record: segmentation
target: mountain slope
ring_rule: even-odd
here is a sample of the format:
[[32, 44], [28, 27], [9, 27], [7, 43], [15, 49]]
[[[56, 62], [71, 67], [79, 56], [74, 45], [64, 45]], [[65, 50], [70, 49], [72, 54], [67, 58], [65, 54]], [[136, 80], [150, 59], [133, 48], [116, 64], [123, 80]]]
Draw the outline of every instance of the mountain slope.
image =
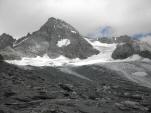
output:
[[[12, 65], [2, 62], [0, 62], [0, 90], [1, 88], [0, 97], [0, 112], [3, 113], [150, 113], [151, 109], [151, 89], [141, 86], [135, 83], [130, 81], [124, 77], [122, 73], [118, 73], [100, 65], [96, 65], [77, 67], [57, 67], [59, 68], [51, 67], [42, 67], [44, 68], [39, 67], [25, 66], [20, 67]], [[87, 77], [89, 79], [83, 79]]]
[[7, 34], [3, 33], [0, 37], [0, 53], [2, 57], [3, 55], [3, 59], [8, 60], [21, 59], [21, 57], [19, 53], [13, 49], [14, 42], [16, 41], [13, 37]]
[[7, 34], [3, 33], [0, 37], [0, 50], [5, 48], [9, 46], [10, 47], [12, 47], [15, 40], [14, 38], [13, 40], [13, 37]]
[[16, 43], [14, 47], [16, 51], [18, 51], [24, 56], [28, 57], [43, 56], [44, 54], [48, 54], [49, 57], [57, 57], [61, 55], [62, 55], [69, 58], [86, 58], [92, 55], [97, 54], [98, 54], [98, 51], [94, 49], [93, 48], [80, 34], [76, 29], [69, 24], [59, 19], [51, 18], [49, 18], [47, 22], [37, 31], [33, 33], [32, 34], [22, 38], [18, 43]]

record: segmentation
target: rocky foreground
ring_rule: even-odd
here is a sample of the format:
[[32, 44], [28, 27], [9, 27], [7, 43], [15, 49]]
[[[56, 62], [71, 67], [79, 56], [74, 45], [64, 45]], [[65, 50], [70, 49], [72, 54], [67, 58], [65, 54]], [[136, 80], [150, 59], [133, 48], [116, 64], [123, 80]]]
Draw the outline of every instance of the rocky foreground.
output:
[[128, 79], [114, 71], [112, 71], [100, 65], [87, 66], [77, 67], [41, 67], [23, 66], [17, 67], [19, 66], [11, 65], [0, 61], [0, 113], [151, 113], [151, 89], [146, 87], [140, 86], [137, 84], [128, 80]]

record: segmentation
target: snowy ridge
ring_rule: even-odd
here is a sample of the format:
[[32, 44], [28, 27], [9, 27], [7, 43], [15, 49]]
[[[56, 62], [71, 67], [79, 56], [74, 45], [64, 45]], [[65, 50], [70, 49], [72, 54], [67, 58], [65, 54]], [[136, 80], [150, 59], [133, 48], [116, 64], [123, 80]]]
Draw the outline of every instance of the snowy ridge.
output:
[[17, 42], [13, 43], [13, 47], [20, 45], [22, 43], [28, 39], [28, 37], [18, 43]]

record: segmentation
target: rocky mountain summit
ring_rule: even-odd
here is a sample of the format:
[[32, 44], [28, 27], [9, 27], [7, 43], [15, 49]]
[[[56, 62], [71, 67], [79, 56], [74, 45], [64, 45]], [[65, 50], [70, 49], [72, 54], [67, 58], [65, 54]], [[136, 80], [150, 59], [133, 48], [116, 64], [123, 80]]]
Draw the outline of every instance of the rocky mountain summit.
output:
[[[92, 45], [87, 42], [76, 29], [69, 24], [63, 21], [63, 20], [58, 19], [51, 17], [53, 18], [49, 18], [47, 22], [38, 30], [32, 33], [33, 34], [28, 34], [20, 39], [15, 41], [11, 36], [4, 34], [0, 37], [0, 45], [0, 49], [4, 49], [0, 51], [0, 52], [4, 57], [8, 55], [9, 56], [16, 54], [17, 58], [16, 56], [17, 60], [19, 55], [20, 59], [22, 57], [31, 57], [42, 56], [45, 54], [52, 58], [55, 58], [61, 55], [62, 55], [69, 58], [78, 58], [83, 59], [95, 54], [96, 54], [100, 53], [95, 49], [92, 46]], [[9, 55], [8, 53], [7, 51], [9, 51]], [[9, 49], [8, 47], [9, 45]]]
[[48, 54], [49, 57], [57, 57], [61, 55], [62, 55], [69, 58], [86, 58], [94, 54], [97, 54], [98, 52], [97, 50], [93, 49], [93, 48], [80, 34], [76, 29], [69, 24], [59, 19], [51, 18], [48, 19], [48, 20], [39, 30], [20, 39], [20, 41], [16, 42], [14, 45], [14, 49], [22, 54], [22, 56], [31, 57], [39, 56], [43, 56], [44, 54]]

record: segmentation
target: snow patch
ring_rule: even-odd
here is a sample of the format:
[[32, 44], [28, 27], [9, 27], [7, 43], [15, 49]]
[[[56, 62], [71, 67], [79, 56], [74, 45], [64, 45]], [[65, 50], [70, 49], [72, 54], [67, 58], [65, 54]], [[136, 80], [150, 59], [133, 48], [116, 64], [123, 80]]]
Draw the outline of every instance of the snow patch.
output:
[[61, 40], [57, 42], [57, 46], [60, 47], [71, 45], [69, 44], [71, 43], [69, 39], [61, 39]]
[[76, 34], [78, 32], [74, 31], [71, 31], [71, 32]]
[[98, 41], [95, 41], [93, 42], [86, 38], [83, 38], [96, 49], [100, 51], [107, 50], [108, 48], [108, 51], [113, 52], [116, 48], [117, 44], [113, 43], [113, 44], [102, 43]]
[[142, 77], [149, 75], [145, 72], [134, 72], [136, 73], [132, 73], [132, 75]]
[[36, 67], [43, 66], [62, 66], [67, 64], [71, 62], [75, 62], [79, 59], [72, 59], [72, 60], [67, 58], [63, 56], [62, 55], [58, 57], [53, 59], [49, 58], [50, 57], [46, 54], [42, 57], [38, 56], [34, 58], [23, 57], [21, 60], [6, 60], [6, 62], [17, 65], [27, 66], [25, 65], [38, 66]]

